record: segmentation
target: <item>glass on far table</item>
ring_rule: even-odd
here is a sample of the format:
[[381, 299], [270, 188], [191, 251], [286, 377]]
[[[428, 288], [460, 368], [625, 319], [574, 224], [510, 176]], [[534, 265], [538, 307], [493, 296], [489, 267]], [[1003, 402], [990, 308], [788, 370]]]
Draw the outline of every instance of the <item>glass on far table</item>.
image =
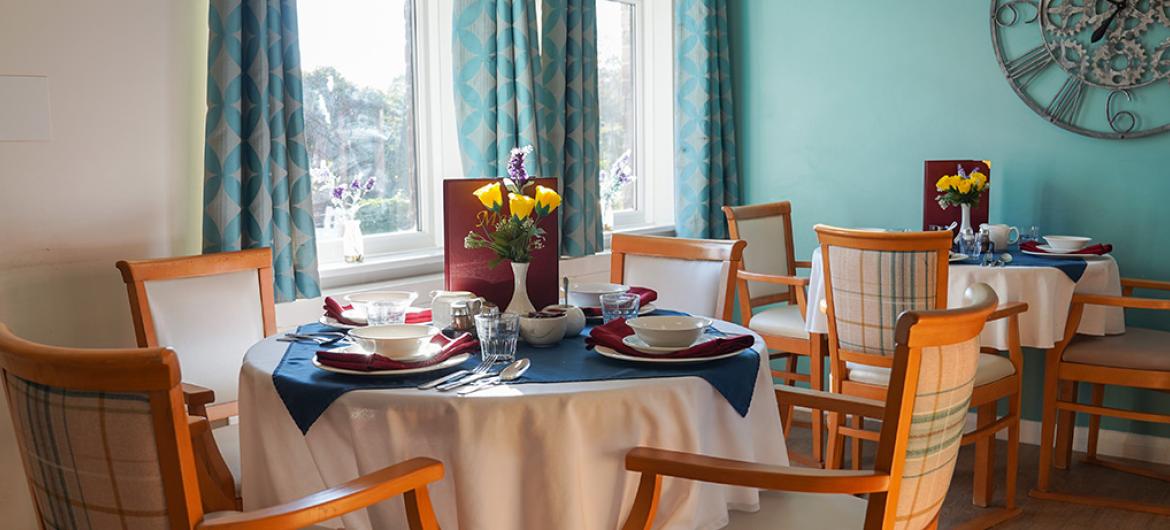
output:
[[476, 314], [475, 324], [481, 350], [481, 357], [484, 362], [497, 363], [510, 363], [515, 360], [516, 349], [519, 332], [519, 324], [520, 320], [518, 315], [506, 313]]
[[638, 295], [629, 293], [613, 293], [600, 296], [603, 323], [608, 323], [618, 318], [629, 319], [637, 317], [640, 309], [640, 298]]
[[376, 325], [399, 324], [405, 323], [405, 318], [410, 302], [405, 300], [399, 301], [376, 300], [366, 303], [366, 309], [367, 323], [372, 326]]
[[972, 231], [968, 230], [965, 232], [960, 232], [959, 239], [959, 253], [966, 255], [969, 259], [978, 260], [980, 256], [980, 247], [978, 238]]
[[1033, 225], [1021, 234], [1020, 241], [1031, 242], [1038, 242], [1041, 240], [1040, 229], [1038, 226]]

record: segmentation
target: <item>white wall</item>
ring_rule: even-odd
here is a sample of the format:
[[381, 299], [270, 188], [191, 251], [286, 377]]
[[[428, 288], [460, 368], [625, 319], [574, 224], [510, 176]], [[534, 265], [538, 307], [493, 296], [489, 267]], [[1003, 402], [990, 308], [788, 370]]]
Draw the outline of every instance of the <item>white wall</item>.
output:
[[[125, 290], [114, 265], [116, 260], [198, 252], [201, 185], [202, 117], [205, 88], [207, 2], [192, 0], [0, 0], [0, 75], [48, 75], [53, 138], [46, 142], [0, 142], [0, 320], [20, 336], [53, 344], [83, 346], [132, 346], [134, 342]], [[6, 529], [36, 528], [14, 440], [6, 403], [0, 406], [0, 515]]]

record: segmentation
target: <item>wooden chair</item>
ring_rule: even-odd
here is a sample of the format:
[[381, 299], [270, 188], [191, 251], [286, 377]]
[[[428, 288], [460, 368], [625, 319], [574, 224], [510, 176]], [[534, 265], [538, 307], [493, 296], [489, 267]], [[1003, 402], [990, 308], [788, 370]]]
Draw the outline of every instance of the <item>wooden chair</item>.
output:
[[[1170, 515], [1170, 506], [1150, 504], [1111, 497], [1060, 492], [1051, 490], [1050, 468], [1053, 464], [1062, 469], [1067, 468], [1071, 457], [1075, 415], [1081, 412], [1090, 416], [1085, 462], [1139, 475], [1170, 481], [1170, 477], [1152, 470], [1101, 457], [1097, 453], [1101, 415], [1145, 422], [1170, 423], [1170, 415], [1128, 410], [1104, 406], [1105, 384], [1170, 392], [1170, 332], [1130, 326], [1123, 335], [1103, 337], [1078, 336], [1076, 332], [1080, 324], [1085, 306], [1090, 305], [1152, 310], [1170, 310], [1170, 300], [1134, 296], [1135, 289], [1170, 291], [1170, 282], [1122, 279], [1123, 296], [1074, 294], [1062, 340], [1047, 352], [1046, 358], [1039, 475], [1036, 488], [1029, 493], [1032, 497], [1120, 509]], [[1092, 389], [1088, 404], [1077, 401], [1078, 383], [1085, 383]]]
[[[866, 399], [787, 386], [777, 386], [776, 397], [785, 406], [802, 406], [884, 419], [873, 471], [827, 470], [762, 465], [693, 454], [640, 447], [627, 453], [627, 469], [641, 473], [639, 488], [624, 530], [649, 530], [654, 520], [663, 476], [771, 490], [760, 494], [761, 509], [752, 515], [733, 511], [728, 529], [911, 529], [936, 528], [939, 509], [950, 485], [966, 410], [970, 401], [979, 352], [978, 338], [987, 318], [996, 306], [996, 296], [986, 284], [969, 288], [970, 306], [947, 311], [909, 311], [899, 315], [894, 332], [890, 385], [886, 403]], [[868, 493], [868, 501], [852, 496]]]
[[740, 268], [745, 243], [740, 241], [690, 239], [667, 237], [641, 236], [616, 234], [612, 237], [611, 282], [654, 289], [658, 294], [657, 306], [729, 321], [732, 317], [735, 275]]
[[[910, 310], [939, 310], [947, 307], [948, 261], [951, 238], [949, 231], [900, 233], [840, 229], [818, 225], [815, 229], [820, 240], [824, 272], [832, 392], [879, 400], [885, 399], [895, 348], [895, 323], [900, 312]], [[1009, 319], [1009, 354], [1006, 358], [991, 348], [982, 349], [974, 379], [975, 388], [971, 404], [977, 411], [977, 429], [963, 436], [962, 444], [976, 443], [976, 456], [973, 504], [988, 507], [994, 495], [995, 434], [1007, 429], [1008, 449], [1004, 508], [981, 516], [979, 522], [991, 525], [1019, 514], [1015, 502], [1023, 364], [1017, 317], [1028, 308], [1024, 303], [1009, 303], [992, 312], [989, 320]], [[832, 469], [842, 466], [844, 437], [852, 437], [851, 458], [854, 470], [860, 467], [862, 440], [878, 441], [878, 434], [864, 429], [864, 415], [852, 415], [847, 426], [839, 414], [829, 416], [828, 464]], [[999, 417], [997, 407], [1000, 400], [1008, 400], [1007, 414]]]
[[445, 471], [439, 461], [419, 457], [394, 465], [288, 503], [253, 511], [206, 513], [202, 506], [193, 435], [207, 436], [207, 418], [188, 415], [183, 400], [178, 356], [169, 348], [119, 349], [80, 349], [45, 346], [18, 339], [0, 324], [0, 369], [40, 528], [86, 528], [276, 530], [304, 528], [403, 494], [410, 528], [417, 530], [438, 529], [426, 485], [441, 479]]
[[212, 426], [213, 442], [206, 450], [224, 455], [202, 471], [209, 473], [208, 483], [217, 487], [203, 492], [206, 509], [242, 508], [239, 493], [240, 449], [238, 426], [228, 419], [239, 415], [237, 401], [239, 369], [248, 347], [276, 332], [271, 249], [262, 248], [233, 252], [137, 261], [120, 261], [116, 264], [126, 283], [138, 345], [145, 348], [172, 347], [182, 355], [187, 380], [183, 386], [189, 414], [207, 417]]
[[[748, 206], [723, 207], [732, 239], [741, 239], [747, 242], [743, 255], [743, 266], [737, 275], [737, 290], [741, 318], [745, 326], [761, 335], [771, 351], [771, 360], [784, 359], [786, 366], [784, 370], [772, 370], [773, 377], [790, 385], [802, 380], [815, 390], [824, 390], [824, 363], [825, 339], [823, 334], [809, 334], [804, 326], [807, 309], [806, 291], [810, 280], [795, 276], [797, 268], [811, 268], [811, 262], [795, 260], [790, 203], [785, 201]], [[811, 413], [812, 451], [812, 464], [821, 464], [823, 457], [823, 414], [814, 409]], [[798, 373], [797, 367], [800, 356], [809, 358], [809, 371], [808, 375]], [[784, 431], [787, 436], [792, 426], [792, 410], [785, 410]], [[762, 312], [755, 310], [767, 306]]]

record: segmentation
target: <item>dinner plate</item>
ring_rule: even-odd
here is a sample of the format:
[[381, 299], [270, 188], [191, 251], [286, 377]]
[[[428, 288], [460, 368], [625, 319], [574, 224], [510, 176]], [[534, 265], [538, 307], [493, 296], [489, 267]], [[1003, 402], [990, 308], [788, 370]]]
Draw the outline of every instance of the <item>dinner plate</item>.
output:
[[697, 363], [712, 361], [733, 357], [743, 352], [746, 348], [729, 353], [710, 357], [693, 358], [644, 357], [625, 355], [605, 346], [596, 346], [595, 350], [598, 354], [612, 359], [625, 361], [645, 363], [663, 363], [674, 364]]
[[966, 260], [970, 257], [965, 254], [952, 252], [951, 252], [949, 256], [949, 262], [953, 263]]
[[363, 371], [332, 367], [323, 364], [314, 356], [312, 360], [314, 366], [323, 370], [336, 373], [350, 375], [373, 376], [394, 376], [418, 374], [442, 370], [459, 366], [468, 359], [472, 355], [469, 353], [463, 353], [452, 357], [442, 362], [432, 365], [423, 367], [394, 370]]
[[334, 328], [348, 330], [352, 329], [356, 329], [364, 326], [351, 325], [342, 323], [328, 316], [322, 315], [319, 320], [319, 323]]
[[[1059, 253], [1030, 251], [1028, 250], [1022, 250], [1022, 253], [1039, 257], [1058, 258], [1072, 258], [1091, 259], [1104, 257], [1103, 255], [1089, 254]], [[1036, 247], [1043, 249], [1048, 246], [1044, 245]]]
[[688, 346], [680, 348], [678, 347], [658, 347], [650, 345], [636, 335], [630, 335], [623, 338], [623, 343], [627, 346], [646, 354], [666, 354], [688, 349], [699, 344], [713, 340], [715, 338], [704, 335]]

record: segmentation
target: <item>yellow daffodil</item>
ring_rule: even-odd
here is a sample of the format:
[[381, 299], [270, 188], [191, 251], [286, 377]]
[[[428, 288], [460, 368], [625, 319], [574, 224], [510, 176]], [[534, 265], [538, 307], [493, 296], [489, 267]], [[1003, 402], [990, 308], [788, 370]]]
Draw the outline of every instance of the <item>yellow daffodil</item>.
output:
[[936, 183], [936, 189], [941, 192], [945, 192], [950, 188], [951, 182], [951, 176], [943, 175]]
[[536, 205], [536, 200], [529, 196], [513, 193], [509, 193], [509, 207], [512, 215], [519, 219], [527, 218], [532, 212]]
[[981, 191], [985, 188], [988, 181], [988, 177], [982, 172], [974, 171], [976, 172], [971, 173], [970, 178], [974, 181], [975, 187], [974, 187], [977, 191]]
[[556, 191], [550, 188], [537, 185], [535, 196], [537, 214], [541, 216], [547, 215], [555, 211], [560, 204], [562, 199]]
[[955, 187], [961, 195], [970, 192], [974, 183], [972, 179], [966, 179], [960, 178], [956, 184]]
[[493, 211], [499, 211], [503, 204], [502, 191], [502, 185], [497, 182], [482, 186], [474, 191], [473, 193], [485, 207]]

